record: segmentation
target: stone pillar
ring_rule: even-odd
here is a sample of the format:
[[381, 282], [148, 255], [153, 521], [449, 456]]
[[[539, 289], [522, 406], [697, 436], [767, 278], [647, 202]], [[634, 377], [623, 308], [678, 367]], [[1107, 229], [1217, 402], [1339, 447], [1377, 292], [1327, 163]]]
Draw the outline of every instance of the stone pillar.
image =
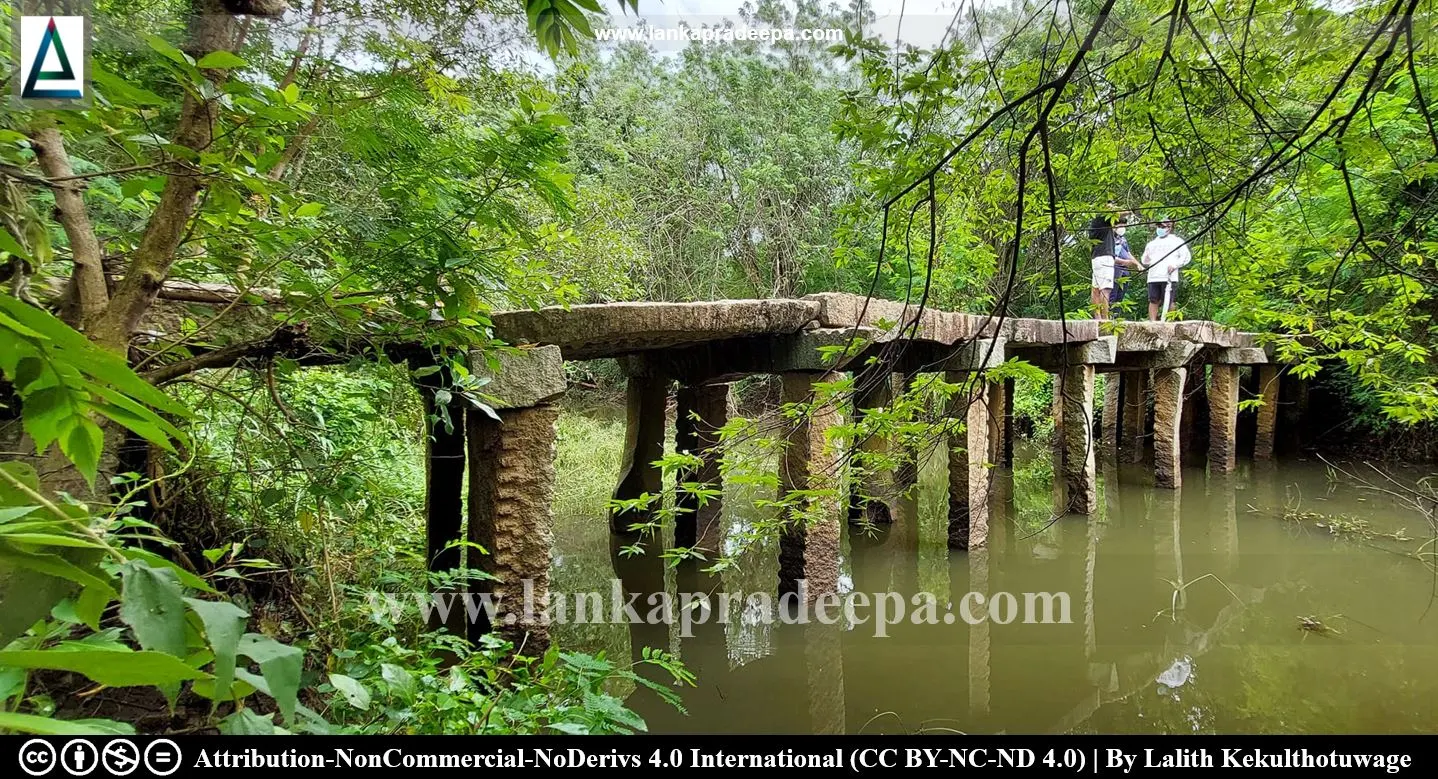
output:
[[[878, 469], [872, 461], [884, 458], [888, 451], [890, 442], [886, 435], [868, 435], [854, 444], [867, 456], [860, 458], [860, 465], [865, 471], [852, 473], [848, 510], [848, 521], [858, 524], [866, 523], [885, 524], [892, 521], [892, 513], [887, 501], [894, 491], [894, 474], [887, 469]], [[890, 407], [894, 398], [892, 373], [882, 366], [855, 371], [854, 418], [857, 423], [868, 411]]]
[[[668, 380], [648, 375], [630, 375], [626, 389], [626, 433], [619, 480], [613, 495], [614, 500], [632, 500], [646, 494], [659, 495], [662, 490], [662, 471], [653, 463], [663, 458], [667, 402]], [[611, 531], [617, 534], [634, 535], [631, 526], [651, 522], [655, 505], [648, 508], [624, 510], [612, 509], [610, 513]]]
[[[779, 594], [799, 591], [799, 581], [805, 581], [806, 597], [811, 601], [826, 593], [837, 592], [840, 562], [841, 514], [837, 498], [839, 462], [826, 433], [838, 420], [838, 414], [832, 403], [826, 402], [789, 424], [786, 447], [780, 461], [780, 499], [795, 491], [820, 491], [786, 507], [784, 524], [779, 543]], [[814, 383], [833, 380], [833, 373], [782, 373], [782, 400], [784, 404], [814, 404]]]
[[1210, 369], [1210, 380], [1208, 395], [1210, 413], [1209, 458], [1211, 470], [1220, 473], [1231, 473], [1236, 467], [1238, 398], [1239, 388], [1239, 366], [1226, 364], [1213, 364]]
[[1004, 384], [1000, 382], [986, 384], [988, 411], [988, 462], [992, 464], [1002, 464], [1007, 449], [1008, 425], [1007, 397]]
[[1185, 384], [1182, 415], [1180, 422], [1180, 451], [1185, 454], [1194, 450], [1197, 445], [1194, 434], [1201, 429], [1197, 427], [1206, 396], [1206, 370], [1204, 365], [1200, 364], [1188, 371]]
[[547, 404], [526, 408], [498, 411], [499, 423], [482, 414], [470, 415], [470, 454], [474, 464], [470, 473], [469, 540], [489, 553], [484, 555], [472, 549], [470, 553], [480, 559], [472, 566], [498, 578], [481, 586], [508, 604], [534, 603], [534, 613], [512, 612], [497, 626], [485, 625], [482, 611], [479, 623], [471, 625], [471, 637], [497, 627], [501, 634], [523, 647], [523, 654], [540, 655], [548, 645], [549, 626], [544, 612], [548, 603], [550, 561], [554, 537], [552, 506], [555, 473], [554, 464], [558, 407]]
[[844, 735], [847, 731], [847, 706], [843, 670], [843, 624], [823, 624], [816, 620], [810, 620], [803, 628], [806, 682], [811, 733], [817, 735]]
[[1183, 393], [1186, 380], [1187, 368], [1156, 368], [1154, 374], [1155, 402], [1154, 446], [1155, 478], [1157, 487], [1175, 489], [1181, 486], [1182, 453], [1179, 434], [1183, 407]]
[[1013, 458], [1014, 432], [1013, 434], [1015, 379], [1003, 379], [1004, 405], [1004, 417], [1003, 421], [1004, 431], [1003, 450], [1001, 463], [1006, 467], [1013, 467]]
[[1122, 406], [1121, 397], [1122, 374], [1118, 372], [1105, 374], [1105, 387], [1102, 410], [1099, 444], [1100, 450], [1107, 454], [1118, 452], [1121, 411]]
[[1127, 371], [1122, 373], [1122, 448], [1124, 452], [1124, 459], [1129, 462], [1142, 462], [1144, 457], [1145, 432], [1147, 409], [1147, 383], [1148, 375], [1146, 371]]
[[[975, 624], [968, 625], [968, 664], [969, 710], [971, 716], [982, 717], [989, 713], [991, 702], [992, 651], [989, 619], [984, 619]], [[969, 591], [981, 593], [987, 598], [992, 595], [990, 583], [990, 551], [986, 549], [976, 549], [969, 555], [970, 579]]]
[[[463, 539], [465, 458], [465, 418], [463, 406], [451, 403], [446, 410], [451, 424], [447, 428], [442, 421], [432, 421], [440, 408], [434, 401], [434, 387], [425, 387], [421, 389], [428, 427], [426, 441], [426, 526], [428, 571], [445, 572], [461, 568], [463, 548], [457, 543]], [[464, 616], [453, 609], [449, 615], [448, 626], [453, 633], [464, 634]], [[436, 630], [440, 625], [438, 609], [430, 613], [429, 627]]]
[[948, 548], [962, 550], [982, 548], [987, 542], [989, 513], [990, 471], [987, 460], [989, 449], [988, 439], [990, 426], [986, 386], [979, 375], [965, 372], [950, 372], [946, 377], [947, 383], [963, 385], [963, 389], [951, 399], [950, 419], [965, 419], [964, 434], [951, 433], [949, 443], [949, 483]]
[[1097, 506], [1096, 461], [1093, 436], [1093, 408], [1095, 376], [1094, 366], [1081, 364], [1067, 367], [1055, 375], [1055, 391], [1056, 405], [1061, 413], [1062, 428], [1061, 469], [1054, 476], [1063, 483], [1064, 508], [1070, 512], [1088, 515], [1095, 513]]
[[525, 655], [540, 656], [549, 644], [548, 607], [551, 557], [554, 537], [552, 504], [558, 408], [551, 402], [565, 390], [564, 364], [558, 347], [550, 346], [498, 354], [496, 367], [477, 352], [470, 360], [474, 375], [492, 379], [486, 387], [499, 420], [477, 413], [467, 415], [469, 470], [468, 540], [487, 551], [483, 554], [471, 547], [469, 565], [494, 577], [478, 585], [482, 591], [495, 593], [512, 608], [499, 625], [490, 625], [483, 611], [469, 627], [471, 640], [495, 627]]
[[1270, 365], [1259, 365], [1256, 371], [1258, 378], [1258, 390], [1264, 403], [1258, 408], [1254, 455], [1255, 460], [1271, 460], [1274, 455], [1279, 402], [1280, 374], [1278, 366]]
[[[922, 447], [911, 442], [904, 442], [902, 451], [896, 453], [897, 464], [894, 475], [895, 487], [897, 491], [904, 493], [910, 492], [917, 482], [923, 453]], [[913, 391], [919, 379], [917, 371], [907, 373], [895, 373], [893, 379], [896, 394], [906, 394]]]
[[[718, 432], [728, 421], [730, 401], [730, 384], [681, 386], [677, 394], [676, 431], [676, 448], [677, 452], [697, 455], [703, 462], [694, 470], [676, 474], [676, 497], [675, 546], [692, 547], [698, 545], [711, 552], [716, 550], [722, 507], [722, 477], [720, 473], [720, 444]], [[711, 491], [719, 494], [701, 496], [693, 490]], [[681, 488], [686, 483], [694, 486], [688, 490]]]

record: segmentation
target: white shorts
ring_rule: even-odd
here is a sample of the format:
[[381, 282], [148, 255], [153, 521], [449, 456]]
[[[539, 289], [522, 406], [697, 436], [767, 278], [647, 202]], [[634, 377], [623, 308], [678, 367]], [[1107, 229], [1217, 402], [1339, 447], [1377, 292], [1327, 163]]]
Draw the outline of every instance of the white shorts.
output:
[[1115, 265], [1115, 258], [1111, 256], [1092, 257], [1092, 288], [1103, 290], [1112, 289], [1114, 285]]

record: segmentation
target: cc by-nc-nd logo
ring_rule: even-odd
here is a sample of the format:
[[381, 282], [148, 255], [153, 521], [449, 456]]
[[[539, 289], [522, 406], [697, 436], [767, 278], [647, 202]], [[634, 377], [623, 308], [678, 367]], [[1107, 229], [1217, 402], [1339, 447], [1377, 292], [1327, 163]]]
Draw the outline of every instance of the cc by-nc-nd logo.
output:
[[79, 100], [85, 97], [86, 25], [84, 16], [21, 16], [20, 21], [18, 54], [20, 95], [21, 100]]

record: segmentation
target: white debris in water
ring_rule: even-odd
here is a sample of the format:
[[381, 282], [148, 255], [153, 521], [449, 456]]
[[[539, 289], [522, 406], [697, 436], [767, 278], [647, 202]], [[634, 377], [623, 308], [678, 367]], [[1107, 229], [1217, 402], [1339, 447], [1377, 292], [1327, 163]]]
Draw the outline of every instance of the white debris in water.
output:
[[1160, 692], [1167, 692], [1184, 685], [1192, 677], [1192, 660], [1188, 655], [1175, 661], [1172, 665], [1158, 676], [1156, 680], [1160, 686]]

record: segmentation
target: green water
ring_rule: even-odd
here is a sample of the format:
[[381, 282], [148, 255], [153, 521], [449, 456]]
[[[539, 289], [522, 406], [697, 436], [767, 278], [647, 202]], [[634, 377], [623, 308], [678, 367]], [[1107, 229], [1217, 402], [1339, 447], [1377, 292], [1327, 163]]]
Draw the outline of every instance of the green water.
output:
[[[872, 626], [768, 624], [757, 618], [696, 626], [688, 639], [673, 625], [559, 625], [562, 643], [634, 658], [643, 646], [660, 646], [679, 656], [698, 677], [697, 686], [681, 690], [688, 714], [680, 714], [642, 688], [628, 699], [656, 732], [1272, 733], [1432, 732], [1438, 724], [1438, 605], [1430, 611], [1436, 578], [1420, 559], [1431, 531], [1421, 517], [1393, 499], [1334, 475], [1321, 462], [1292, 460], [1264, 466], [1246, 462], [1226, 478], [1189, 467], [1179, 491], [1156, 490], [1148, 466], [1100, 464], [1100, 513], [1049, 520], [1051, 470], [1043, 458], [1024, 458], [1016, 472], [998, 472], [988, 550], [952, 553], [944, 546], [944, 454], [930, 456], [917, 497], [897, 504], [894, 524], [873, 535], [845, 530], [842, 587], [863, 592], [935, 593], [942, 613], [970, 591], [1068, 593], [1071, 624], [898, 624], [878, 638]], [[605, 530], [601, 498], [588, 510], [581, 501], [561, 514], [555, 568], [556, 590], [606, 590], [616, 572], [631, 592], [771, 590], [778, 567], [773, 546], [755, 549], [718, 580], [688, 568], [666, 568], [658, 558], [617, 556]], [[726, 491], [726, 525], [732, 530], [753, 516], [753, 495]], [[1360, 522], [1367, 532], [1330, 532]], [[1400, 531], [1412, 541], [1383, 537]]]

